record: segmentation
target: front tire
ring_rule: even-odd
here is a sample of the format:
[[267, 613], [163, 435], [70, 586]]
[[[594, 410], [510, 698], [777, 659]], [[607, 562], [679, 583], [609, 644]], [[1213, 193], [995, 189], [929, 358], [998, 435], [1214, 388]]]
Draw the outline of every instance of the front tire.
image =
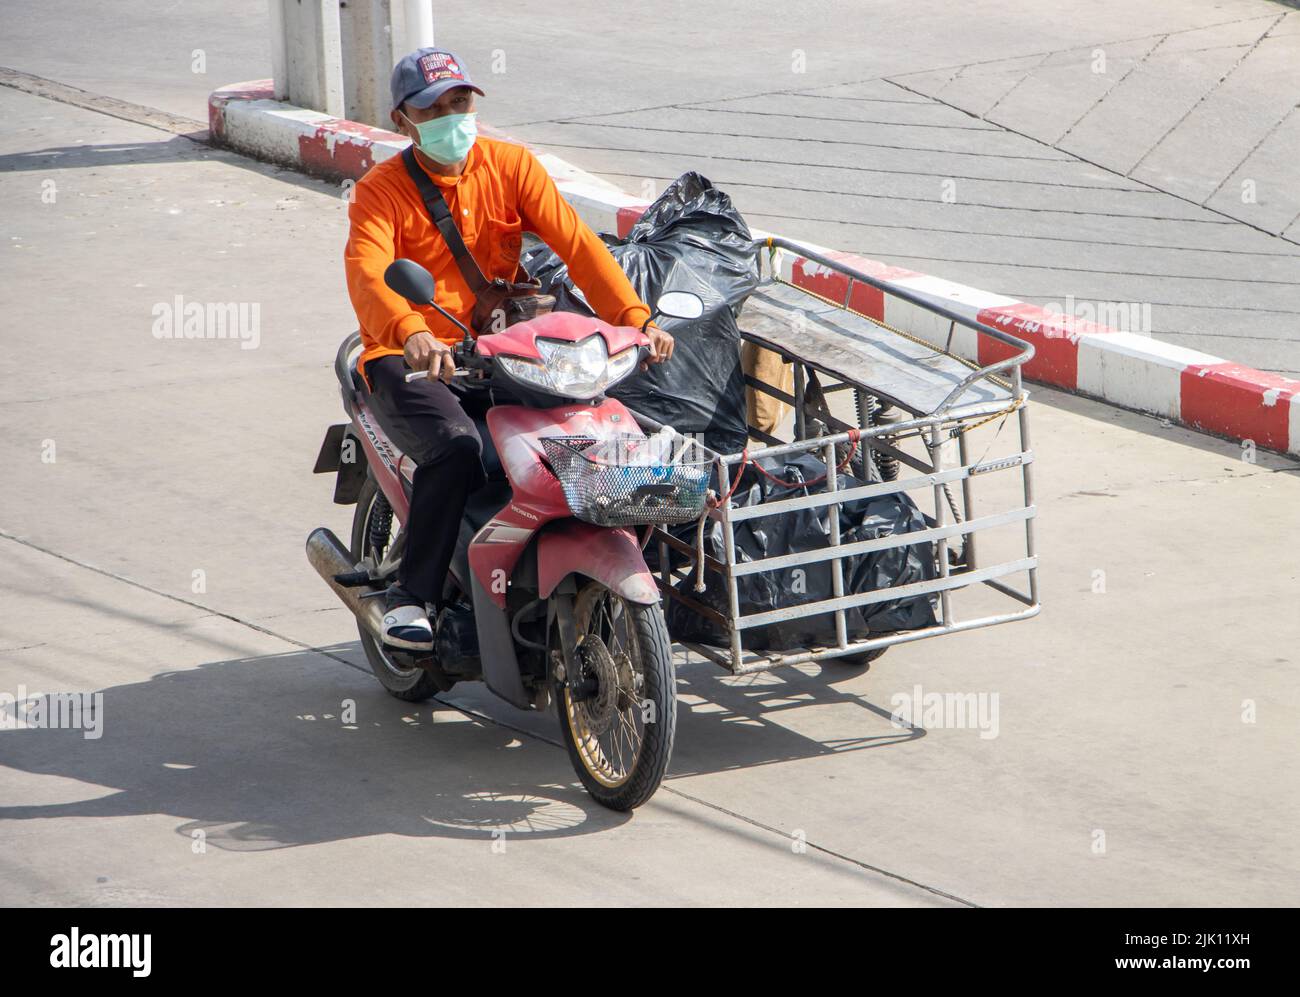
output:
[[582, 673], [555, 684], [561, 734], [573, 766], [586, 790], [603, 806], [627, 812], [645, 803], [657, 790], [667, 770], [675, 737], [676, 687], [671, 647], [661, 607], [627, 602], [599, 583], [589, 582], [578, 591], [574, 609]]
[[[372, 476], [368, 475], [359, 493], [353, 521], [351, 553], [355, 563], [373, 553], [377, 564], [395, 535], [395, 521], [389, 504]], [[360, 641], [373, 672], [387, 691], [393, 696], [403, 701], [420, 702], [431, 698], [440, 688], [430, 671], [417, 667], [405, 667], [358, 621]]]

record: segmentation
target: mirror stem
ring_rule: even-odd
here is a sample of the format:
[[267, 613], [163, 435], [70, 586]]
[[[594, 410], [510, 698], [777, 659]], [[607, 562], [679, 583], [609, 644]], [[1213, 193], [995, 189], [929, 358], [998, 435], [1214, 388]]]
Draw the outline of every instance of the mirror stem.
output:
[[447, 311], [431, 299], [428, 304], [444, 317], [452, 323], [464, 333], [464, 342], [467, 347], [472, 345], [473, 339], [470, 329]]

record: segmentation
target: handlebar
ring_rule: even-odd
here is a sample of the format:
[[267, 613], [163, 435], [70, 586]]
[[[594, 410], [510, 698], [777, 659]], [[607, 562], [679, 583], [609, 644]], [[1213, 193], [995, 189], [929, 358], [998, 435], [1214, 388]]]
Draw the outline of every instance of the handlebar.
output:
[[[476, 372], [481, 372], [478, 376], [486, 380], [486, 373], [491, 369], [491, 362], [488, 358], [480, 357], [475, 353], [466, 351], [463, 343], [457, 343], [451, 350], [456, 366], [453, 371], [453, 377], [458, 378], [475, 376]], [[405, 382], [410, 383], [428, 376], [427, 370], [412, 370], [404, 376]]]
[[[422, 378], [428, 378], [428, 370], [416, 370], [406, 374], [404, 379], [408, 384]], [[469, 369], [457, 368], [453, 370], [453, 377], [466, 377], [471, 376], [473, 372]]]

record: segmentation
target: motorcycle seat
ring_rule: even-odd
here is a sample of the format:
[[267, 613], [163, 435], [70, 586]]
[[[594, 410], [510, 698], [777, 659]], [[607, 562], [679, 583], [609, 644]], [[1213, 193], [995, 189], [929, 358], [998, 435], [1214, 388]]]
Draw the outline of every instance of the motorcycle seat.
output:
[[352, 357], [349, 362], [349, 371], [352, 383], [355, 389], [364, 397], [369, 397], [369, 390], [361, 373], [358, 368], [357, 357]]

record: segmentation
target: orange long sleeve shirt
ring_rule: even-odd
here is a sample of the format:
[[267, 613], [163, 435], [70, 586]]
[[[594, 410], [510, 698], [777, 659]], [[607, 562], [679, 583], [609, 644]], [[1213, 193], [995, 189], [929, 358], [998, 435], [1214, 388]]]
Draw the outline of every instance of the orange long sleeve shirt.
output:
[[[639, 326], [651, 315], [600, 238], [578, 216], [533, 154], [526, 147], [479, 136], [471, 150], [461, 176], [429, 175], [440, 188], [466, 244], [487, 279], [515, 279], [523, 230], [535, 233], [564, 260], [573, 279], [599, 317], [613, 325]], [[385, 355], [401, 355], [408, 336], [425, 329], [447, 344], [459, 342], [463, 335], [431, 307], [413, 305], [389, 289], [382, 280], [385, 269], [395, 258], [407, 257], [425, 266], [437, 280], [436, 302], [468, 326], [475, 300], [398, 155], [372, 167], [356, 186], [349, 210], [350, 232], [345, 251], [345, 270], [350, 297], [360, 323], [363, 347], [360, 365]]]

